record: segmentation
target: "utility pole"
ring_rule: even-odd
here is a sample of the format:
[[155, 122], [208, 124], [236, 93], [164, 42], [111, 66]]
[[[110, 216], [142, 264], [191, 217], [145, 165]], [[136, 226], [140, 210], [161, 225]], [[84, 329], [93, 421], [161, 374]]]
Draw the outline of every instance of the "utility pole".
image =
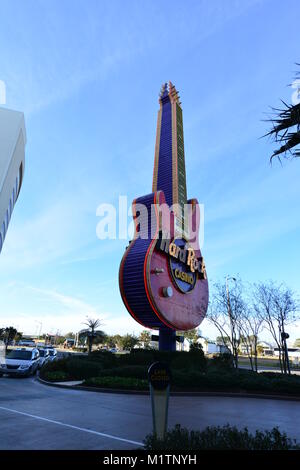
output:
[[39, 343], [42, 329], [42, 322], [36, 320], [34, 321], [40, 325], [39, 331], [38, 329], [39, 332], [38, 335], [38, 341]]
[[281, 335], [282, 342], [283, 346], [284, 354], [284, 362], [285, 368], [284, 366], [285, 371], [287, 369], [289, 376], [290, 374], [290, 365], [289, 361], [287, 344], [286, 340], [289, 338], [289, 334], [285, 332], [282, 332]]

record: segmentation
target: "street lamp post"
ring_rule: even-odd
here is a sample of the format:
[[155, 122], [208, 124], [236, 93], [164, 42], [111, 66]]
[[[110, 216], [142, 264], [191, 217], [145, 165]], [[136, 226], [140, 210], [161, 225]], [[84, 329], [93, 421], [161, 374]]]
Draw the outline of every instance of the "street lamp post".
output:
[[282, 332], [281, 335], [281, 337], [284, 349], [284, 356], [285, 370], [287, 367], [288, 374], [290, 374], [290, 366], [288, 354], [287, 341], [285, 341], [289, 338], [289, 334], [285, 332]]
[[40, 325], [40, 329], [37, 331], [39, 331], [38, 338], [38, 343], [40, 341], [40, 337], [42, 329], [42, 322], [36, 320], [34, 321]]

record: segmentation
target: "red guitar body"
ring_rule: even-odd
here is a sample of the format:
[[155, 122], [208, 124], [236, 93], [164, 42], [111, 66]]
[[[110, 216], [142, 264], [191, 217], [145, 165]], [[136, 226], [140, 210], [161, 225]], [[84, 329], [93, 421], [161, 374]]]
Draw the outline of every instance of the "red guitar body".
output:
[[[121, 262], [119, 279], [122, 298], [129, 312], [133, 318], [146, 327], [153, 328], [169, 327], [175, 330], [189, 330], [198, 326], [204, 318], [208, 303], [208, 284], [204, 265], [198, 241], [199, 225], [199, 206], [196, 200], [189, 201], [189, 221], [192, 228], [192, 236], [187, 241], [188, 248], [192, 249], [200, 265], [200, 269], [191, 274], [196, 278], [193, 286], [183, 281], [188, 290], [184, 291], [174, 277], [174, 270], [171, 265], [173, 257], [164, 250], [160, 250], [161, 240], [165, 240], [164, 248], [176, 238], [174, 215], [167, 206], [163, 192], [159, 191], [133, 201], [133, 210], [135, 225], [135, 236], [126, 251]], [[149, 212], [147, 218], [139, 212], [142, 205]], [[178, 262], [179, 267], [185, 268], [186, 264]], [[186, 268], [180, 271], [190, 273]], [[162, 237], [169, 234], [167, 238]]]

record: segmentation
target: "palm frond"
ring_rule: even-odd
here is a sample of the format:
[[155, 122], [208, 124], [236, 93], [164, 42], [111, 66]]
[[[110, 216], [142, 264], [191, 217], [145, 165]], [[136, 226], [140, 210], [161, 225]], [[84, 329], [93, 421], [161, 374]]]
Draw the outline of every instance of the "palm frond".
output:
[[[296, 105], [289, 105], [285, 104], [286, 108], [284, 109], [278, 110], [277, 118], [268, 120], [273, 124], [273, 128], [265, 135], [274, 135], [276, 141], [281, 140], [280, 132], [284, 130], [288, 129], [294, 126], [300, 126], [300, 102]], [[272, 108], [274, 110], [276, 109]]]
[[[280, 161], [279, 155], [284, 154], [285, 158], [289, 155], [293, 157], [300, 157], [300, 150], [292, 150], [300, 144], [300, 103], [291, 105], [282, 100], [283, 108], [271, 108], [275, 116], [267, 120], [272, 123], [272, 128], [264, 135], [273, 137], [274, 141], [277, 142], [282, 143], [281, 147], [274, 151], [270, 159], [271, 161], [276, 155]], [[296, 71], [296, 77], [300, 77], [300, 71]], [[299, 66], [300, 64], [295, 64]]]
[[291, 151], [294, 147], [300, 144], [300, 131], [293, 133], [288, 133], [284, 138], [283, 136], [282, 141], [286, 143], [285, 144], [275, 151], [274, 150], [272, 157], [271, 155], [271, 159], [275, 156], [277, 156], [283, 153], [288, 153], [286, 152], [290, 151], [291, 156], [300, 156], [300, 150], [295, 151]]

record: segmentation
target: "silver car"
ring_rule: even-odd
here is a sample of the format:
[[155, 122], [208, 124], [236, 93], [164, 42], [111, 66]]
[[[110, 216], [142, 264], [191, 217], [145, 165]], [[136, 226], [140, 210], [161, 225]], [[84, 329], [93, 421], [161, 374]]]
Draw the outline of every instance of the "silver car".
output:
[[4, 374], [23, 376], [29, 376], [35, 374], [39, 366], [39, 351], [35, 348], [19, 348], [15, 349], [11, 349], [6, 352], [5, 356], [1, 358], [0, 369], [0, 377]]
[[46, 364], [49, 360], [50, 357], [48, 348], [38, 348], [40, 356], [39, 363], [39, 368], [40, 368]]
[[53, 361], [57, 359], [57, 351], [53, 348], [48, 348], [49, 354], [49, 361]]

